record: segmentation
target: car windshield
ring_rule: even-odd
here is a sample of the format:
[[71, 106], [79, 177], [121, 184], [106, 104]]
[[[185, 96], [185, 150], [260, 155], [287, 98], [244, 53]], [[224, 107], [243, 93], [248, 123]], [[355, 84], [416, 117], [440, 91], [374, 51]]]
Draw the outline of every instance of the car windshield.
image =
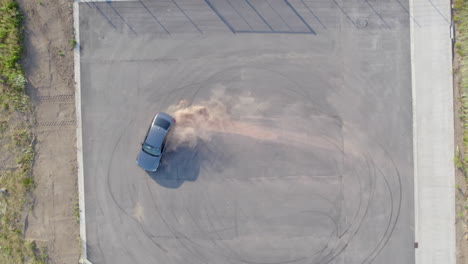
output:
[[170, 122], [167, 121], [167, 120], [160, 118], [156, 118], [155, 123], [154, 121], [154, 125], [158, 126], [166, 130], [170, 127]]
[[145, 142], [142, 146], [143, 151], [144, 151], [149, 154], [153, 156], [160, 156], [161, 154], [161, 149], [159, 148], [154, 147], [146, 143]]

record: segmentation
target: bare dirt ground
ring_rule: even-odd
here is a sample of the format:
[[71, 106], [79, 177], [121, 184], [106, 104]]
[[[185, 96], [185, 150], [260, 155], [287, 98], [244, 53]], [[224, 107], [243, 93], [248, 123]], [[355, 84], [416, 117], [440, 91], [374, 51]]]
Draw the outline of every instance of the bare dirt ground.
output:
[[28, 91], [31, 96], [37, 123], [34, 132], [37, 141], [36, 148], [37, 152], [33, 169], [33, 175], [35, 184], [33, 208], [28, 214], [26, 224], [26, 239], [31, 239], [48, 248], [50, 263], [78, 263], [79, 257], [79, 227], [76, 215], [78, 197], [77, 190], [76, 165], [76, 148], [73, 64], [73, 50], [71, 42], [73, 38], [73, 23], [72, 6], [73, 0], [43, 0], [39, 1], [23, 0], [18, 0], [25, 17], [25, 51], [23, 64], [28, 82]]
[[[468, 233], [467, 216], [462, 213], [466, 211], [465, 205], [468, 197], [467, 184], [467, 180], [462, 170], [457, 168], [456, 173], [456, 213], [457, 211], [456, 220], [456, 233], [457, 255], [457, 264], [468, 264]], [[460, 100], [461, 92], [459, 84], [460, 84], [460, 77], [458, 73], [460, 65], [459, 64], [459, 55], [456, 53], [453, 66], [454, 72], [454, 115], [455, 145], [457, 146], [459, 153], [463, 153], [463, 123], [461, 118], [462, 112], [461, 113], [462, 104]]]

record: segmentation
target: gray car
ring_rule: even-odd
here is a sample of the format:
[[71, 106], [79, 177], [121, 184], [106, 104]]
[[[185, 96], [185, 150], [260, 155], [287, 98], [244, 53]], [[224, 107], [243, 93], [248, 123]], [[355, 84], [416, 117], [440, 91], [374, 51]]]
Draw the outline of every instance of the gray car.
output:
[[141, 150], [138, 156], [136, 161], [139, 166], [143, 169], [147, 171], [153, 172], [157, 170], [166, 145], [167, 138], [166, 136], [169, 132], [175, 123], [175, 119], [169, 115], [162, 112], [158, 112], [155, 116], [148, 130], [144, 140], [141, 146]]

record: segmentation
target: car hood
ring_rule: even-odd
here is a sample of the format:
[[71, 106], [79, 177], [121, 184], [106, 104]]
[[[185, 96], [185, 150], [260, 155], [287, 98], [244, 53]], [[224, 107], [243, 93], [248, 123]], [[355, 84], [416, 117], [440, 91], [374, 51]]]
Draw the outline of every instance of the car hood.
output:
[[150, 155], [142, 150], [141, 150], [137, 158], [137, 164], [142, 168], [147, 171], [156, 171], [159, 166], [161, 156], [156, 157], [151, 155]]

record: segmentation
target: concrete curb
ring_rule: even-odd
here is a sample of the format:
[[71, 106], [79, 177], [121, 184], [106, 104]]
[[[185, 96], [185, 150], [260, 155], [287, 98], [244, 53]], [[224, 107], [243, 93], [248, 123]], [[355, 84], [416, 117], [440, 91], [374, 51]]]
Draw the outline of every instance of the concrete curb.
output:
[[80, 236], [81, 256], [80, 263], [87, 264], [93, 264], [87, 260], [86, 226], [85, 209], [84, 184], [83, 158], [82, 135], [82, 127], [81, 104], [81, 91], [80, 60], [80, 42], [79, 19], [79, 0], [78, 0], [73, 3], [73, 10], [74, 28], [76, 44], [74, 48], [74, 65], [75, 87], [75, 98], [76, 116], [77, 126], [76, 130], [77, 146], [78, 184], [80, 220]]

